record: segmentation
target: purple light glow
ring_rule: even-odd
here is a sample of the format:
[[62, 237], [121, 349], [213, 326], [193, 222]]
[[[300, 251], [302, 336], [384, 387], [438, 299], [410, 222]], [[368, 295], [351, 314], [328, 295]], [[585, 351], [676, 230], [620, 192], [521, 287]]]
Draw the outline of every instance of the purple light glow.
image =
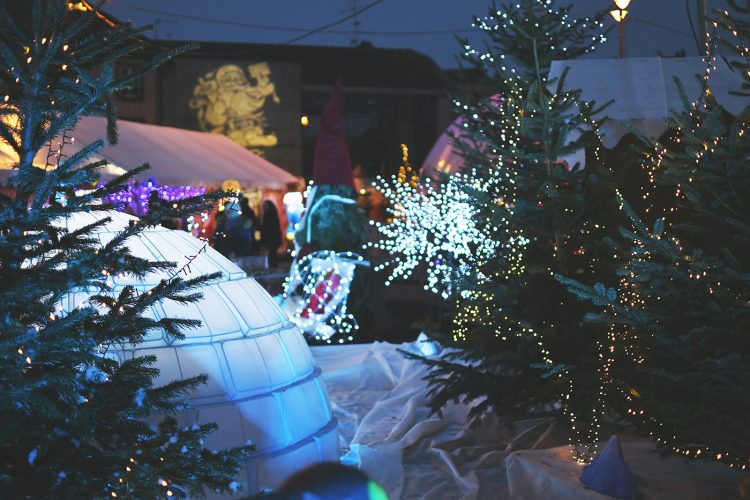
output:
[[152, 192], [157, 192], [160, 199], [167, 201], [176, 201], [191, 197], [205, 194], [205, 187], [180, 186], [170, 185], [158, 186], [155, 180], [152, 179], [147, 182], [143, 183], [134, 182], [128, 185], [123, 190], [109, 195], [103, 200], [105, 204], [110, 205], [117, 210], [123, 212], [140, 217], [144, 215], [148, 212], [148, 200]]

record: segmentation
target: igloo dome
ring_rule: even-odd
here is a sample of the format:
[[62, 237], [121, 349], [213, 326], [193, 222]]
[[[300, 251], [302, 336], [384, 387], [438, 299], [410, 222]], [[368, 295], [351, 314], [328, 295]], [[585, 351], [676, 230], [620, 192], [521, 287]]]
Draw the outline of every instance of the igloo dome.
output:
[[[238, 267], [214, 249], [207, 247], [190, 265], [186, 278], [221, 271], [222, 277], [200, 288], [204, 299], [186, 306], [167, 299], [153, 306], [147, 315], [154, 318], [173, 317], [197, 319], [203, 323], [200, 328], [185, 331], [184, 340], [172, 339], [165, 332], [153, 331], [139, 346], [123, 345], [113, 354], [122, 360], [135, 355], [156, 355], [160, 376], [154, 383], [160, 384], [205, 373], [209, 376], [208, 383], [190, 394], [191, 408], [187, 413], [187, 424], [216, 422], [220, 429], [208, 438], [206, 446], [211, 449], [239, 446], [250, 440], [256, 447], [256, 453], [247, 460], [241, 478], [247, 494], [253, 494], [265, 487], [275, 488], [289, 475], [311, 463], [338, 459], [338, 437], [336, 421], [332, 414], [319, 369], [315, 367], [310, 350], [298, 329], [261, 286]], [[204, 247], [204, 243], [185, 232], [156, 226], [128, 240], [127, 245], [135, 256], [156, 260], [177, 262], [179, 267]], [[96, 233], [104, 245], [135, 217], [117, 212], [78, 213], [65, 222], [70, 230], [107, 217], [113, 220]], [[129, 284], [143, 291], [152, 287], [166, 276], [162, 272], [150, 274], [139, 280], [132, 276], [112, 276], [116, 291]], [[71, 291], [61, 305], [68, 310], [87, 299], [87, 293]]]

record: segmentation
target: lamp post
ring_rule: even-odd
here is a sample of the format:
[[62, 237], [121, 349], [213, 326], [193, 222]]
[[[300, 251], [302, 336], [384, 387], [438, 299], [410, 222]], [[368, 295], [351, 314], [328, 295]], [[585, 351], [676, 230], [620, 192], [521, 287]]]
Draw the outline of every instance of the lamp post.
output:
[[[706, 16], [706, 0], [697, 0], [698, 16], [699, 38], [701, 46], [699, 52], [703, 55], [708, 55], [709, 49], [709, 38], [707, 21]], [[750, 7], [750, 2], [748, 2], [748, 7]]]
[[627, 9], [631, 0], [614, 0], [616, 8], [610, 11], [610, 14], [619, 25], [619, 54], [620, 58], [625, 58], [625, 19], [629, 11]]

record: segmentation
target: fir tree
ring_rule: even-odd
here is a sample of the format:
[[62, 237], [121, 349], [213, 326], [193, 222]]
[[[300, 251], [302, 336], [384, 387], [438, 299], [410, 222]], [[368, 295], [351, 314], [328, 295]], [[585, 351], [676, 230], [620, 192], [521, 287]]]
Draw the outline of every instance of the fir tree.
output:
[[[608, 333], [601, 326], [582, 323], [588, 309], [570, 298], [553, 277], [553, 273], [568, 273], [584, 278], [609, 275], [611, 264], [603, 260], [596, 246], [617, 211], [612, 187], [598, 160], [597, 115], [602, 109], [581, 99], [580, 91], [565, 89], [565, 72], [556, 80], [546, 80], [551, 61], [574, 57], [590, 51], [605, 38], [600, 14], [593, 19], [569, 19], [570, 6], [556, 9], [551, 1], [525, 0], [490, 10], [489, 17], [474, 20], [491, 37], [490, 49], [482, 54], [466, 44], [466, 58], [491, 76], [498, 94], [473, 106], [459, 104], [464, 128], [453, 144], [465, 159], [465, 168], [476, 181], [467, 185], [478, 208], [478, 220], [486, 235], [502, 247], [494, 257], [475, 261], [475, 279], [462, 283], [450, 331], [440, 339], [457, 349], [439, 359], [423, 360], [432, 367], [429, 377], [434, 411], [452, 400], [477, 401], [470, 416], [474, 419], [489, 411], [506, 418], [530, 415], [565, 415], [572, 420], [574, 442], [592, 444], [596, 439], [597, 419], [601, 411], [599, 346]], [[585, 169], [570, 158], [581, 150], [587, 151]], [[587, 459], [589, 447], [577, 456]]]
[[[750, 274], [750, 144], [745, 107], [736, 119], [721, 107], [710, 90], [714, 63], [710, 57], [703, 79], [703, 94], [694, 102], [683, 93], [684, 111], [675, 113], [670, 125], [678, 141], [669, 147], [651, 139], [651, 150], [660, 152], [647, 160], [657, 187], [671, 193], [671, 201], [650, 230], [624, 201], [633, 229], [623, 229], [619, 252], [630, 258], [619, 271], [622, 281], [617, 289], [600, 284], [590, 287], [568, 277], [558, 277], [576, 296], [603, 308], [588, 318], [592, 322], [613, 323], [618, 326], [612, 339], [608, 372], [613, 406], [645, 435], [678, 455], [705, 460], [716, 460], [745, 470], [750, 464], [750, 432], [746, 424], [750, 408]], [[721, 12], [713, 24], [724, 43], [743, 58], [732, 62], [747, 80], [748, 26], [727, 12]]]
[[[139, 32], [126, 25], [108, 26], [93, 12], [68, 11], [66, 0], [0, 3], [0, 96], [4, 96], [0, 112], [0, 137], [18, 154], [19, 162], [9, 181], [16, 196], [3, 198], [0, 210], [0, 416], [0, 490], [5, 498], [140, 498], [200, 496], [204, 489], [234, 490], [239, 461], [249, 450], [243, 448], [215, 453], [204, 448], [203, 439], [216, 425], [179, 427], [174, 415], [184, 405], [183, 396], [206, 379], [202, 376], [156, 387], [154, 357], [136, 357], [120, 363], [107, 353], [124, 343], [137, 344], [153, 329], [162, 329], [179, 339], [183, 330], [197, 325], [192, 321], [173, 318], [151, 319], [143, 315], [155, 302], [166, 299], [187, 303], [201, 298], [194, 288], [215, 277], [209, 276], [184, 281], [175, 275], [144, 294], [129, 286], [113, 295], [106, 277], [123, 272], [141, 276], [154, 271], [167, 272], [174, 264], [148, 261], [131, 255], [125, 243], [167, 215], [171, 217], [197, 212], [212, 201], [194, 197], [175, 205], [154, 199], [148, 215], [102, 246], [94, 233], [109, 219], [77, 228], [67, 226], [77, 213], [105, 209], [97, 202], [121, 188], [139, 169], [94, 190], [78, 188], [94, 185], [104, 161], [86, 161], [103, 143], [94, 143], [69, 157], [65, 157], [66, 134], [84, 113], [107, 115], [109, 142], [117, 141], [112, 94], [132, 84], [142, 71], [121, 79], [114, 76], [114, 62], [142, 48]], [[89, 301], [64, 313], [61, 300], [70, 290], [92, 293]], [[34, 157], [49, 147], [47, 167], [35, 165]], [[164, 53], [146, 66], [144, 72], [178, 52]]]

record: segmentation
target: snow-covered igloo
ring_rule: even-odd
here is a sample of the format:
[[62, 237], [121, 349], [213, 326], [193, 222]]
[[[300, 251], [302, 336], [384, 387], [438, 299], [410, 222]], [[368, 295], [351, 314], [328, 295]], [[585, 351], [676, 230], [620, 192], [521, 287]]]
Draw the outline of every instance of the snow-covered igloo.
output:
[[[153, 306], [149, 314], [156, 319], [168, 316], [202, 320], [201, 328], [184, 331], [186, 338], [182, 340], [171, 339], [166, 333], [154, 331], [138, 346], [124, 345], [113, 354], [121, 358], [136, 355], [155, 355], [160, 373], [157, 384], [205, 373], [209, 376], [208, 383], [189, 396], [192, 408], [187, 412], [188, 423], [216, 422], [220, 429], [208, 438], [206, 447], [216, 449], [241, 445], [250, 440], [256, 447], [256, 453], [247, 460], [241, 479], [246, 486], [245, 493], [252, 494], [265, 487], [275, 488], [290, 474], [314, 462], [338, 459], [338, 435], [336, 421], [331, 412], [326, 391], [309, 349], [300, 332], [264, 289], [251, 277], [214, 249], [208, 247], [188, 266], [186, 278], [220, 271], [223, 276], [200, 289], [204, 296], [199, 302], [186, 305], [167, 300]], [[183, 264], [204, 247], [204, 243], [186, 232], [155, 226], [126, 242], [133, 254], [140, 257]], [[107, 217], [113, 220], [96, 234], [104, 245], [134, 217], [113, 211], [76, 214], [66, 222], [71, 230]], [[112, 276], [116, 291], [129, 284], [143, 291], [152, 287], [165, 277], [162, 271], [137, 280], [132, 276]], [[88, 294], [72, 292], [63, 301], [62, 308], [69, 309], [86, 300]]]

